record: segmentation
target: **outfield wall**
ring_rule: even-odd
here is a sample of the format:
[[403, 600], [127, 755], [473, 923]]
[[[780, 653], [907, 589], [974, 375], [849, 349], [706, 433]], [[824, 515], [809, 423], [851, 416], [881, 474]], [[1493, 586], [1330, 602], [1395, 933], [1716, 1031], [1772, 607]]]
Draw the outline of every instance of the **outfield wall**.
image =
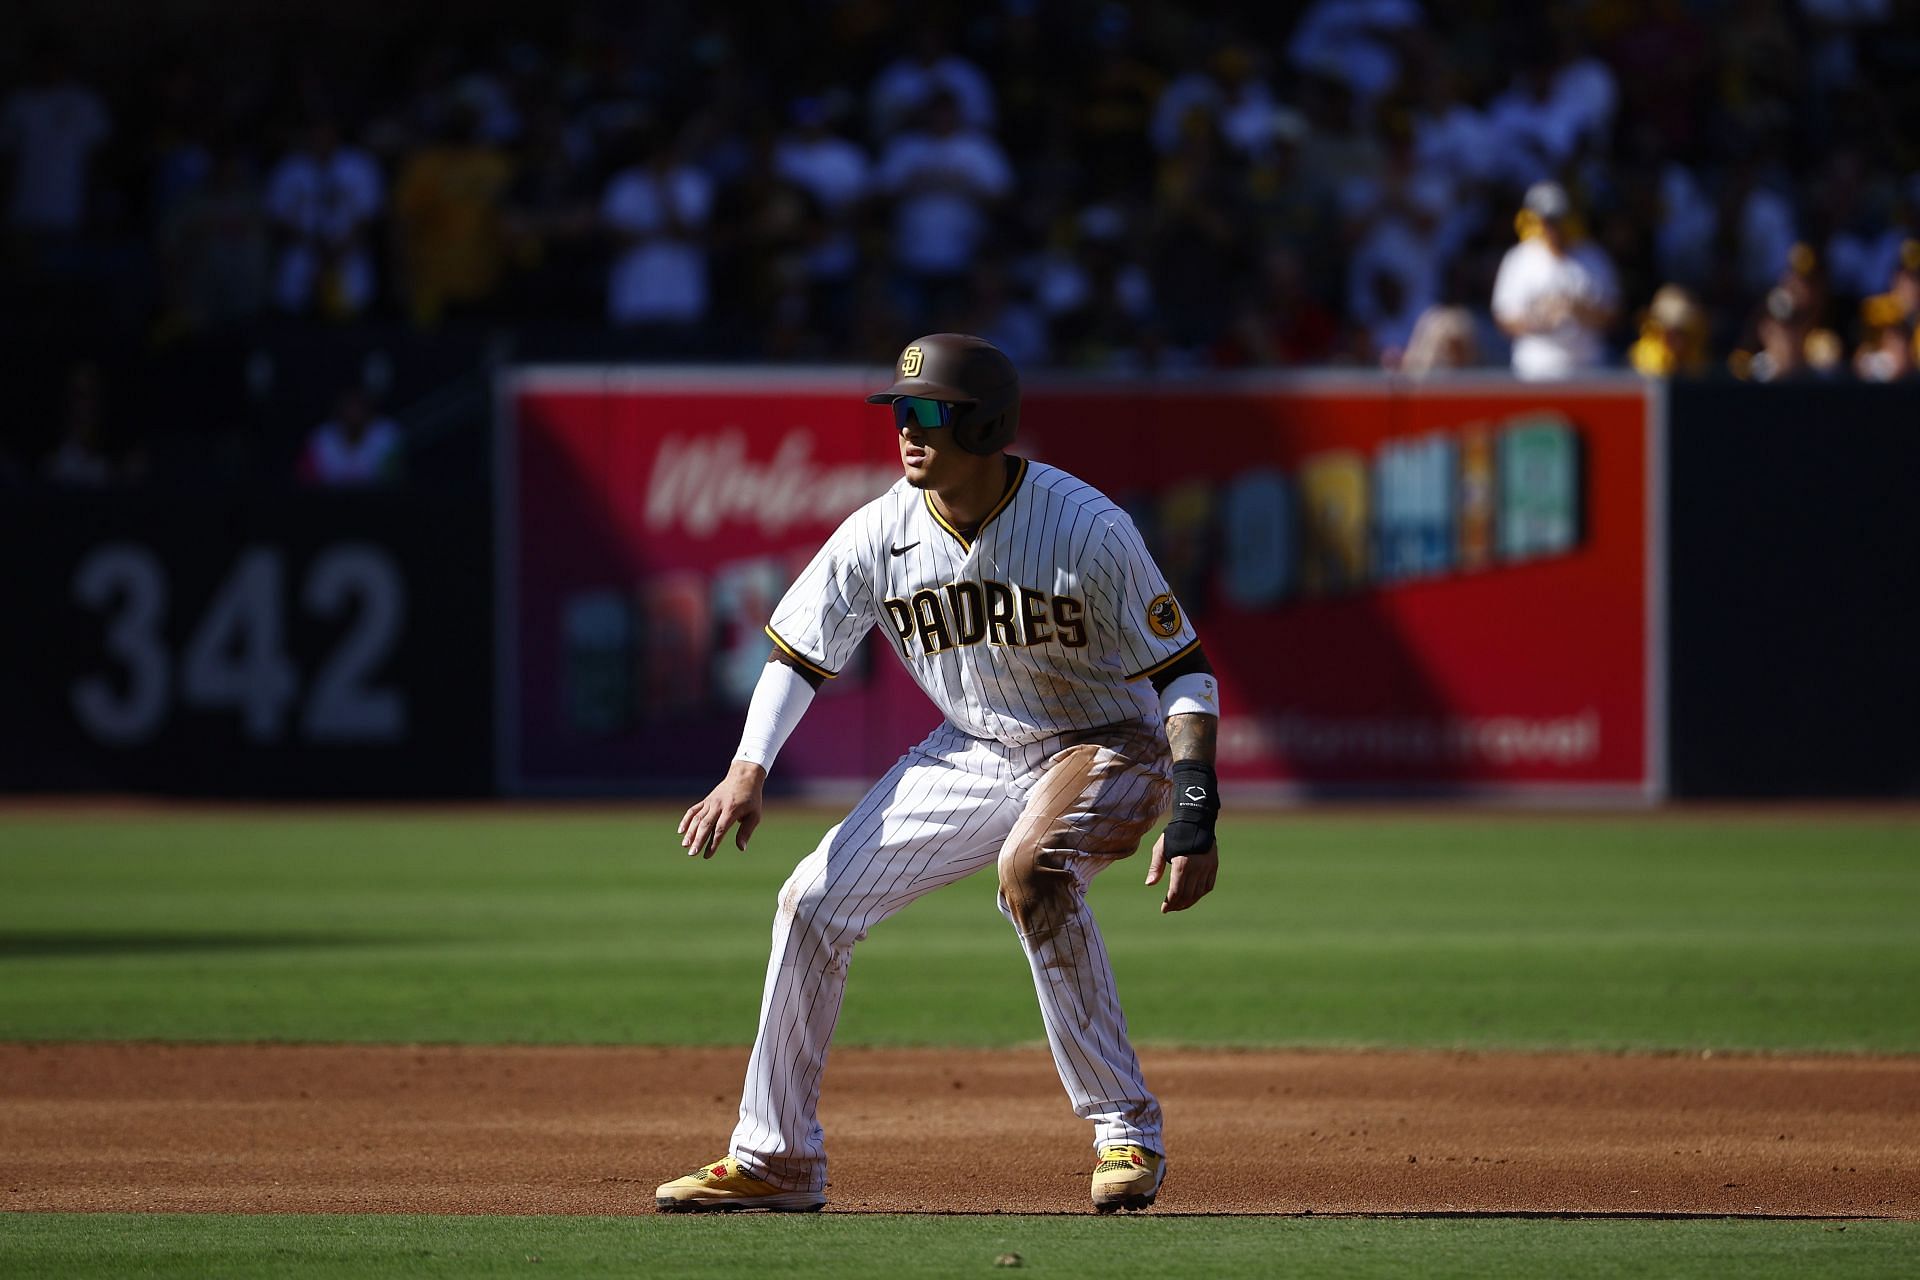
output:
[[471, 493], [275, 493], [250, 486], [244, 491], [9, 494], [0, 504], [4, 599], [25, 606], [0, 630], [0, 776], [7, 790], [102, 790], [221, 796], [403, 796], [483, 793], [489, 788], [490, 540], [485, 504]]
[[1732, 797], [1895, 795], [1920, 798], [1920, 448], [1920, 386], [1803, 383], [1777, 387], [1677, 383], [1671, 391], [1671, 767], [1675, 794]]
[[[1312, 374], [1201, 380], [1032, 380], [1023, 446], [1107, 488], [1139, 521], [1227, 678], [1223, 768], [1238, 796], [1448, 794], [1633, 801], [1672, 796], [1920, 795], [1920, 580], [1920, 386], [1648, 384], [1626, 378], [1539, 389], [1492, 376], [1417, 385], [1372, 376]], [[841, 514], [893, 480], [890, 434], [860, 398], [879, 374], [845, 370], [661, 370], [569, 366], [505, 370], [491, 402], [435, 400], [431, 455], [399, 492], [328, 495], [247, 479], [77, 494], [17, 487], [0, 495], [0, 789], [238, 795], [687, 794], [723, 768], [766, 646], [758, 623]], [[880, 636], [818, 700], [779, 769], [786, 786], [859, 785], [933, 722]], [[494, 475], [475, 463], [491, 433]]]
[[[1207, 644], [1227, 699], [1221, 770], [1243, 795], [1421, 793], [1644, 801], [1662, 795], [1660, 400], [1653, 385], [1624, 378], [1540, 389], [1493, 377], [1434, 383], [1321, 375], [1154, 382], [1033, 378], [1025, 388], [1020, 450], [1092, 481], [1131, 511]], [[845, 372], [535, 368], [513, 372], [500, 388], [500, 781], [508, 792], [688, 791], [723, 770], [768, 646], [759, 628], [782, 591], [842, 518], [899, 476], [889, 419], [860, 398], [873, 379]], [[839, 790], [875, 777], [936, 717], [876, 630], [859, 658], [829, 684], [781, 759], [787, 784]]]

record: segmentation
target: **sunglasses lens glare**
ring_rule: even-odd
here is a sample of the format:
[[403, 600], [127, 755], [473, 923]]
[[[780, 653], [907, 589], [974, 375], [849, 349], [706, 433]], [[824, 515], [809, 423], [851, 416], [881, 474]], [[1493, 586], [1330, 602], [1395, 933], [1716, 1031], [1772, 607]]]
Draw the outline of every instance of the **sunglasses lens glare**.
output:
[[913, 424], [930, 429], [947, 425], [950, 419], [951, 406], [946, 402], [917, 397], [904, 396], [892, 401], [897, 429], [904, 429]]

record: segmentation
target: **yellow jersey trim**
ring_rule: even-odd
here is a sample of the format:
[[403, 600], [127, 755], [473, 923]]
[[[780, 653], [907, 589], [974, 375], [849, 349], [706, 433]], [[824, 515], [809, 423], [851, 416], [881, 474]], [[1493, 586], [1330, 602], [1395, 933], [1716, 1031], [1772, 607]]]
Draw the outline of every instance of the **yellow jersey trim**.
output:
[[933, 501], [931, 491], [925, 491], [923, 495], [923, 500], [929, 514], [937, 524], [960, 543], [964, 549], [970, 550], [971, 543], [962, 535], [940, 514]]
[[1131, 682], [1154, 675], [1188, 656], [1200, 647], [1201, 641], [1197, 638], [1176, 653], [1146, 669], [1125, 677], [1126, 682]]
[[[994, 519], [1010, 505], [1027, 475], [1029, 468], [1029, 460], [1020, 456], [1017, 471], [1000, 499], [981, 521], [976, 531], [976, 537]], [[941, 515], [934, 502], [932, 491], [924, 491], [923, 498], [928, 512], [939, 526], [961, 543], [964, 550], [971, 550], [972, 541], [963, 535]]]
[[779, 649], [808, 671], [827, 679], [836, 678], [838, 673], [830, 671], [802, 654], [781, 637], [769, 625], [764, 628], [767, 635]]

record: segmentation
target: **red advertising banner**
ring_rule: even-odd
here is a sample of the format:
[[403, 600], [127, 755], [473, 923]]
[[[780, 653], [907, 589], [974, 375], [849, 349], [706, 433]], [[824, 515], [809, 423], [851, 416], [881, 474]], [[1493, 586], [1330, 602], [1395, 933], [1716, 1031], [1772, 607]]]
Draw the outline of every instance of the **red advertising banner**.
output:
[[[1186, 382], [1035, 380], [1025, 396], [1019, 449], [1102, 487], [1133, 514], [1204, 640], [1224, 690], [1221, 772], [1242, 794], [1436, 792], [1655, 798], [1662, 788], [1658, 389], [1630, 380], [1539, 386], [1495, 378], [1422, 383], [1358, 376], [1305, 375]], [[768, 646], [761, 629], [783, 589], [842, 518], [899, 477], [890, 418], [861, 399], [881, 379], [847, 371], [532, 369], [514, 372], [501, 385], [500, 781], [506, 791], [694, 792], [723, 772]], [[869, 782], [938, 717], [882, 643], [869, 643], [842, 677], [827, 684], [775, 769], [785, 781], [837, 785]]]

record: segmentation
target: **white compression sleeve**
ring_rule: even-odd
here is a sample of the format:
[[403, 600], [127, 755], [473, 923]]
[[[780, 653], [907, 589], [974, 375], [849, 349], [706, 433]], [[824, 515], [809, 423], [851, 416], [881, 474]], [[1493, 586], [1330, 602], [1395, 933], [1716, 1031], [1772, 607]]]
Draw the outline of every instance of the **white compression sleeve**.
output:
[[1218, 718], [1220, 714], [1217, 680], [1212, 674], [1196, 672], [1180, 676], [1169, 683], [1160, 693], [1163, 719], [1179, 714], [1202, 714]]
[[796, 669], [782, 662], [770, 661], [765, 666], [752, 695], [742, 738], [734, 759], [747, 761], [769, 769], [776, 755], [811, 703], [815, 690]]

